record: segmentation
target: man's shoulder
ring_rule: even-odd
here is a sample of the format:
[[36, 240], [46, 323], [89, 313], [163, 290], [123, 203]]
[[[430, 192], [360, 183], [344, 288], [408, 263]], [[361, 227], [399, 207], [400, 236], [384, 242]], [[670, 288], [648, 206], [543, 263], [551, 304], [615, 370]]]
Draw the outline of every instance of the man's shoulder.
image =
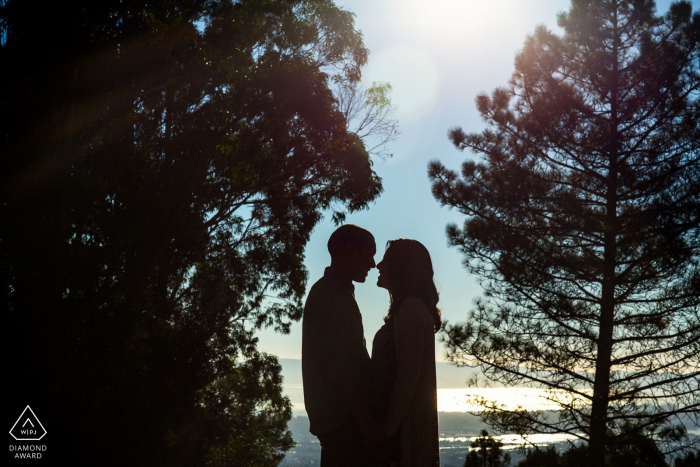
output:
[[[351, 290], [329, 276], [324, 276], [314, 283], [309, 292], [305, 302], [304, 316], [307, 317], [311, 315], [318, 316], [324, 316], [324, 319], [330, 319], [333, 315], [333, 319], [337, 319], [342, 310], [357, 310], [357, 305]], [[334, 313], [329, 313], [332, 309]]]
[[351, 297], [352, 293], [345, 287], [336, 280], [328, 275], [324, 275], [313, 284], [309, 291], [307, 300], [313, 297], [321, 297], [326, 295], [343, 296]]

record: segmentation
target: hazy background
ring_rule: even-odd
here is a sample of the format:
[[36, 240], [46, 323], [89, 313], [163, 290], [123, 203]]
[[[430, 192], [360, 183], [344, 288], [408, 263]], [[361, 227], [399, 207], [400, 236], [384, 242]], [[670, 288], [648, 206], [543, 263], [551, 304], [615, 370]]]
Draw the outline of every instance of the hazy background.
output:
[[[375, 169], [383, 180], [385, 191], [369, 210], [347, 216], [347, 221], [369, 229], [377, 240], [378, 252], [375, 260], [379, 263], [387, 240], [400, 237], [413, 238], [423, 243], [431, 253], [438, 287], [443, 318], [453, 322], [465, 320], [468, 309], [481, 290], [476, 281], [462, 266], [462, 259], [458, 251], [447, 247], [444, 229], [448, 222], [463, 223], [464, 216], [439, 206], [432, 196], [426, 170], [428, 161], [437, 157], [449, 168], [459, 168], [464, 159], [474, 157], [470, 152], [459, 152], [447, 139], [448, 128], [459, 125], [467, 132], [479, 132], [485, 127], [474, 105], [474, 99], [479, 92], [490, 92], [498, 86], [506, 86], [512, 73], [515, 54], [539, 23], [561, 33], [556, 23], [557, 12], [569, 7], [570, 0], [434, 0], [430, 2], [419, 0], [341, 0], [336, 3], [356, 13], [356, 25], [364, 34], [365, 44], [371, 51], [368, 64], [363, 71], [363, 83], [370, 84], [374, 81], [390, 82], [393, 87], [392, 100], [396, 107], [401, 134], [389, 148], [393, 156], [384, 161], [375, 160]], [[387, 291], [376, 287], [377, 269], [372, 269], [365, 284], [356, 284], [356, 298], [362, 313], [367, 344], [370, 351], [374, 334], [382, 325], [389, 301]], [[309, 271], [309, 287], [323, 275], [324, 268], [331, 262], [325, 243], [334, 229], [329, 217], [317, 226], [306, 249], [305, 264]], [[280, 335], [270, 329], [259, 333], [260, 349], [286, 359], [301, 359], [301, 323], [294, 323], [290, 335]], [[657, 1], [657, 11], [666, 14], [671, 1]], [[436, 345], [436, 361], [444, 361], [442, 345]]]

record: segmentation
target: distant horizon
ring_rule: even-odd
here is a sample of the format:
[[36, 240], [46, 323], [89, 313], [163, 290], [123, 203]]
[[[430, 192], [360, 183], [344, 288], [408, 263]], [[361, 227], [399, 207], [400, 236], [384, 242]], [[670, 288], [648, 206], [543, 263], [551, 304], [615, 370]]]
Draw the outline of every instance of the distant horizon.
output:
[[[438, 389], [454, 389], [467, 388], [466, 380], [479, 372], [478, 368], [460, 367], [448, 362], [436, 362], [436, 371], [437, 385]], [[282, 366], [283, 385], [287, 387], [297, 386], [300, 388], [303, 383], [301, 371], [301, 359], [297, 358], [277, 358]], [[501, 385], [491, 384], [496, 387], [504, 387]]]
[[[466, 394], [470, 393], [479, 395], [487, 399], [501, 402], [509, 406], [529, 405], [530, 410], [536, 410], [557, 411], [551, 403], [542, 403], [541, 397], [545, 394], [545, 390], [520, 386], [512, 386], [508, 387], [490, 382], [491, 387], [470, 387], [466, 380], [472, 375], [479, 372], [479, 368], [460, 367], [448, 362], [436, 362], [436, 374], [438, 393], [438, 413], [458, 413], [473, 414], [479, 411], [474, 409], [467, 400]], [[301, 359], [295, 358], [279, 358], [282, 370], [284, 394], [289, 397], [293, 405], [293, 416], [306, 416], [303, 401], [303, 383], [301, 371]], [[688, 432], [700, 436], [700, 428], [687, 426]], [[460, 396], [459, 391], [464, 391], [464, 395]]]
[[[469, 401], [467, 395], [483, 397], [488, 400], [496, 401], [512, 408], [520, 406], [538, 410], [555, 410], [555, 404], [542, 399], [547, 390], [523, 387], [505, 387], [501, 385], [489, 387], [470, 387], [466, 380], [480, 370], [467, 367], [459, 367], [449, 362], [436, 362], [436, 378], [438, 393], [438, 411], [448, 413], [465, 413], [479, 411], [479, 408]], [[301, 370], [301, 359], [285, 358], [279, 360], [282, 367], [283, 384], [284, 392], [290, 399], [294, 407], [293, 414], [305, 413], [303, 393], [303, 380]], [[561, 391], [563, 397], [568, 397]]]

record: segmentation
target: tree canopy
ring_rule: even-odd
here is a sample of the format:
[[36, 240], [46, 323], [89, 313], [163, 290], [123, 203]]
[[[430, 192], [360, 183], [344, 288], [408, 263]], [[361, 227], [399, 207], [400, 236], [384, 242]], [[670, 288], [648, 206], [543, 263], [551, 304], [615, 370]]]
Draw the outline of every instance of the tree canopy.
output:
[[[354, 134], [333, 89], [336, 82], [355, 86], [368, 54], [351, 13], [326, 0], [128, 0], [55, 2], [48, 5], [18, 0], [7, 0], [1, 12], [5, 37], [0, 53], [3, 70], [0, 89], [1, 155], [0, 244], [2, 295], [20, 357], [13, 368], [26, 379], [15, 390], [42, 398], [71, 440], [80, 439], [81, 451], [70, 454], [108, 465], [232, 465], [276, 465], [293, 443], [285, 425], [291, 415], [290, 401], [282, 395], [279, 363], [256, 348], [255, 331], [268, 325], [283, 333], [300, 315], [307, 274], [302, 261], [311, 230], [326, 212], [342, 221], [345, 212], [366, 209], [383, 189], [362, 139], [382, 132]], [[388, 102], [380, 84], [375, 108], [367, 99], [357, 114], [377, 112], [389, 123]]]
[[602, 465], [606, 448], [633, 435], [621, 427], [635, 421], [635, 432], [657, 426], [656, 435], [678, 423], [698, 422], [700, 407], [697, 388], [700, 373], [700, 85], [699, 62], [700, 16], [687, 1], [674, 3], [666, 15], [657, 17], [653, 0], [576, 0], [557, 19], [564, 33], [561, 37], [541, 25], [526, 41], [516, 60], [510, 85], [476, 97], [476, 106], [489, 127], [484, 132], [467, 134], [460, 128], [451, 129], [448, 136], [458, 149], [470, 149], [482, 159], [464, 161], [460, 174], [435, 161], [428, 166], [434, 195], [441, 204], [456, 208], [467, 217], [463, 227], [447, 226], [448, 242], [463, 254], [466, 269], [480, 278], [486, 294], [477, 301], [466, 323], [448, 326], [445, 337], [450, 359], [455, 363], [481, 365], [487, 377], [505, 384], [547, 388], [548, 398], [560, 407], [555, 416], [526, 410], [509, 410], [491, 403], [485, 419], [500, 429], [522, 433], [567, 432], [588, 441], [591, 465]]

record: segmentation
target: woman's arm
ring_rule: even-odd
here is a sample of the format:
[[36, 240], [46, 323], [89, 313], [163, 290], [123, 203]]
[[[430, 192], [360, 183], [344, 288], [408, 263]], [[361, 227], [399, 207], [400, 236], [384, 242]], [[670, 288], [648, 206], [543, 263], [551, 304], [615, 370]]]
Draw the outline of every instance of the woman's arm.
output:
[[397, 375], [392, 391], [384, 427], [385, 434], [389, 437], [398, 430], [409, 408], [420, 375], [422, 356], [425, 345], [426, 321], [429, 317], [427, 309], [419, 298], [409, 296], [402, 304], [395, 322], [395, 341], [397, 357]]

